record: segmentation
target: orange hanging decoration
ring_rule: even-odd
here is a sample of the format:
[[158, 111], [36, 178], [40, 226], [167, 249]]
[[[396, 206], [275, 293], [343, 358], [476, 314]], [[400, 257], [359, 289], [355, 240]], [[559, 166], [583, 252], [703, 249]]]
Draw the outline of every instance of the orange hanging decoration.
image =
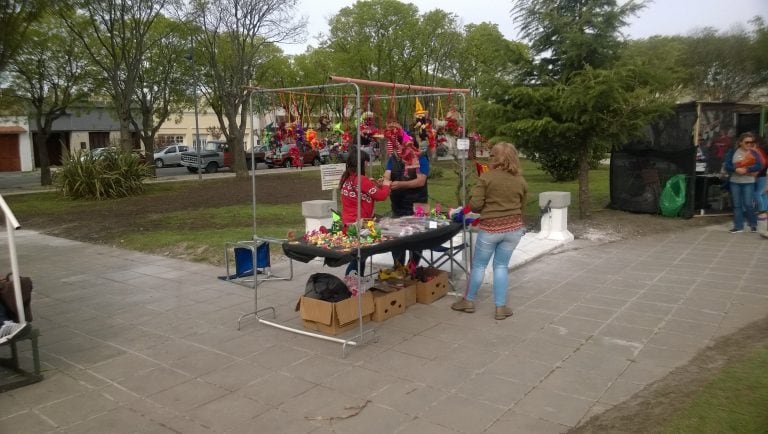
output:
[[486, 164], [475, 161], [476, 169], [478, 177], [479, 176], [489, 171], [489, 166]]

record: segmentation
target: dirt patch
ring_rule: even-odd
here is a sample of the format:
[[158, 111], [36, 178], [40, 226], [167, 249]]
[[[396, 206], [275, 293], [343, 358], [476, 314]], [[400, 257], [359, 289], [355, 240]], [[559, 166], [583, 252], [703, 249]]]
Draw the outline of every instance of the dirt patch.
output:
[[[176, 212], [193, 212], [197, 210], [253, 203], [251, 178], [243, 179], [228, 177], [217, 179], [208, 179], [200, 183], [185, 183], [185, 189], [93, 203], [86, 207], [72, 209], [55, 215], [42, 214], [16, 215], [24, 224], [24, 228], [31, 228], [49, 235], [92, 243], [110, 243], [120, 238], [120, 234], [139, 232], [152, 222], [147, 220], [147, 214], [158, 215]], [[259, 187], [255, 196], [258, 203], [273, 204], [285, 204], [330, 197], [330, 192], [322, 191], [319, 183], [307, 183], [303, 177], [272, 174], [258, 177]], [[211, 222], [200, 219], [189, 219], [184, 225], [190, 230], [210, 227]], [[191, 258], [186, 254], [178, 257], [185, 259]], [[179, 253], [185, 249], [178, 249]], [[288, 191], [292, 194], [283, 194]]]
[[675, 232], [694, 228], [727, 223], [731, 218], [727, 216], [703, 217], [696, 217], [691, 219], [667, 218], [655, 215], [630, 213], [616, 210], [603, 209], [594, 211], [588, 219], [570, 220], [567, 227], [574, 235], [577, 240], [583, 243], [593, 243], [597, 244], [638, 238], [655, 234]]
[[[161, 193], [101, 202], [81, 208], [75, 208], [56, 215], [23, 215], [24, 226], [54, 236], [94, 243], [110, 243], [120, 238], [120, 234], [142, 231], [151, 221], [147, 221], [147, 214], [160, 215], [165, 213], [201, 210], [216, 207], [250, 204], [252, 200], [252, 182], [250, 178], [242, 179], [229, 177], [217, 179], [208, 179], [200, 183], [185, 184], [186, 188], [169, 193]], [[607, 209], [593, 211], [590, 218], [581, 220], [571, 219], [567, 225], [578, 241], [577, 245], [612, 242], [660, 233], [683, 230], [698, 226], [720, 223], [728, 219], [724, 217], [683, 219], [669, 218], [644, 214], [635, 214]], [[257, 203], [274, 204], [285, 204], [330, 197], [330, 192], [321, 190], [320, 184], [315, 182], [309, 183], [301, 176], [274, 173], [258, 177], [256, 196]], [[199, 219], [191, 219], [184, 224], [191, 230], [210, 226], [211, 222]], [[534, 230], [539, 227], [538, 216], [527, 216], [526, 220]]]

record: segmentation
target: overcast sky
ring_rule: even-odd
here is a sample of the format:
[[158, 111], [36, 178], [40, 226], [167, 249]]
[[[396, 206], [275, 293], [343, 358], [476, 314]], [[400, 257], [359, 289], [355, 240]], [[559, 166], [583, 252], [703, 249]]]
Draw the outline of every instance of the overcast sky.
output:
[[[631, 21], [630, 27], [626, 30], [631, 38], [643, 38], [659, 34], [664, 35], [687, 34], [696, 28], [709, 27], [725, 30], [739, 24], [746, 26], [748, 21], [757, 14], [768, 20], [768, 0], [656, 0]], [[509, 0], [420, 0], [404, 2], [416, 4], [421, 14], [437, 8], [458, 14], [464, 24], [486, 22], [497, 23], [500, 30], [508, 40], [516, 39], [517, 33], [509, 13], [513, 2]], [[328, 18], [334, 15], [343, 7], [353, 5], [355, 0], [299, 0], [300, 14], [309, 18], [308, 40], [306, 44], [292, 45], [280, 45], [287, 54], [298, 54], [304, 52], [308, 44], [318, 46], [314, 37], [318, 32], [327, 33], [328, 28], [327, 24]]]

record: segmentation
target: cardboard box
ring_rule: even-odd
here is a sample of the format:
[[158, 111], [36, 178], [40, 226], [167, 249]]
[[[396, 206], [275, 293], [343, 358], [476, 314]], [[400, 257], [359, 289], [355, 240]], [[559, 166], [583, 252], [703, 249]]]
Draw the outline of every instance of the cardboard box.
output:
[[417, 282], [412, 280], [407, 280], [403, 289], [405, 296], [405, 306], [408, 307], [413, 305], [417, 303]]
[[389, 292], [378, 291], [374, 290], [370, 292], [373, 294], [374, 306], [374, 311], [371, 319], [376, 322], [380, 322], [405, 312], [406, 305], [405, 300], [405, 292], [403, 288], [398, 290]]
[[[305, 328], [331, 335], [337, 335], [352, 329], [359, 324], [358, 297], [353, 297], [334, 303], [302, 296], [300, 300], [300, 314]], [[373, 295], [369, 292], [364, 292], [361, 297], [363, 323], [370, 321], [374, 308]]]
[[384, 281], [377, 281], [375, 285], [376, 287], [381, 289], [386, 292], [390, 292], [398, 290], [403, 290], [405, 294], [405, 306], [407, 307], [417, 303], [417, 293], [416, 295], [417, 282], [410, 279], [391, 279]]
[[444, 296], [448, 291], [448, 286], [449, 282], [448, 277], [448, 272], [433, 268], [429, 268], [424, 271], [425, 276], [432, 279], [426, 282], [417, 282], [416, 288], [417, 302], [424, 304], [430, 304]]

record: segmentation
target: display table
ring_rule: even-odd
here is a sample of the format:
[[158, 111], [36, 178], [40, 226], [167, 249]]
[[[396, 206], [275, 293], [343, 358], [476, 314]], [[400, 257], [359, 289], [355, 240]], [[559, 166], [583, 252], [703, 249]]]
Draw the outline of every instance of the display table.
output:
[[[370, 245], [364, 246], [359, 249], [361, 257], [369, 257], [373, 255], [388, 252], [396, 249], [411, 250], [424, 250], [437, 247], [449, 241], [463, 229], [462, 223], [451, 223], [447, 225], [406, 236], [398, 237]], [[317, 257], [324, 258], [324, 264], [335, 268], [357, 259], [358, 249], [354, 248], [345, 250], [324, 248], [308, 244], [301, 241], [289, 241], [282, 244], [283, 250], [286, 256], [295, 260], [306, 263]]]

